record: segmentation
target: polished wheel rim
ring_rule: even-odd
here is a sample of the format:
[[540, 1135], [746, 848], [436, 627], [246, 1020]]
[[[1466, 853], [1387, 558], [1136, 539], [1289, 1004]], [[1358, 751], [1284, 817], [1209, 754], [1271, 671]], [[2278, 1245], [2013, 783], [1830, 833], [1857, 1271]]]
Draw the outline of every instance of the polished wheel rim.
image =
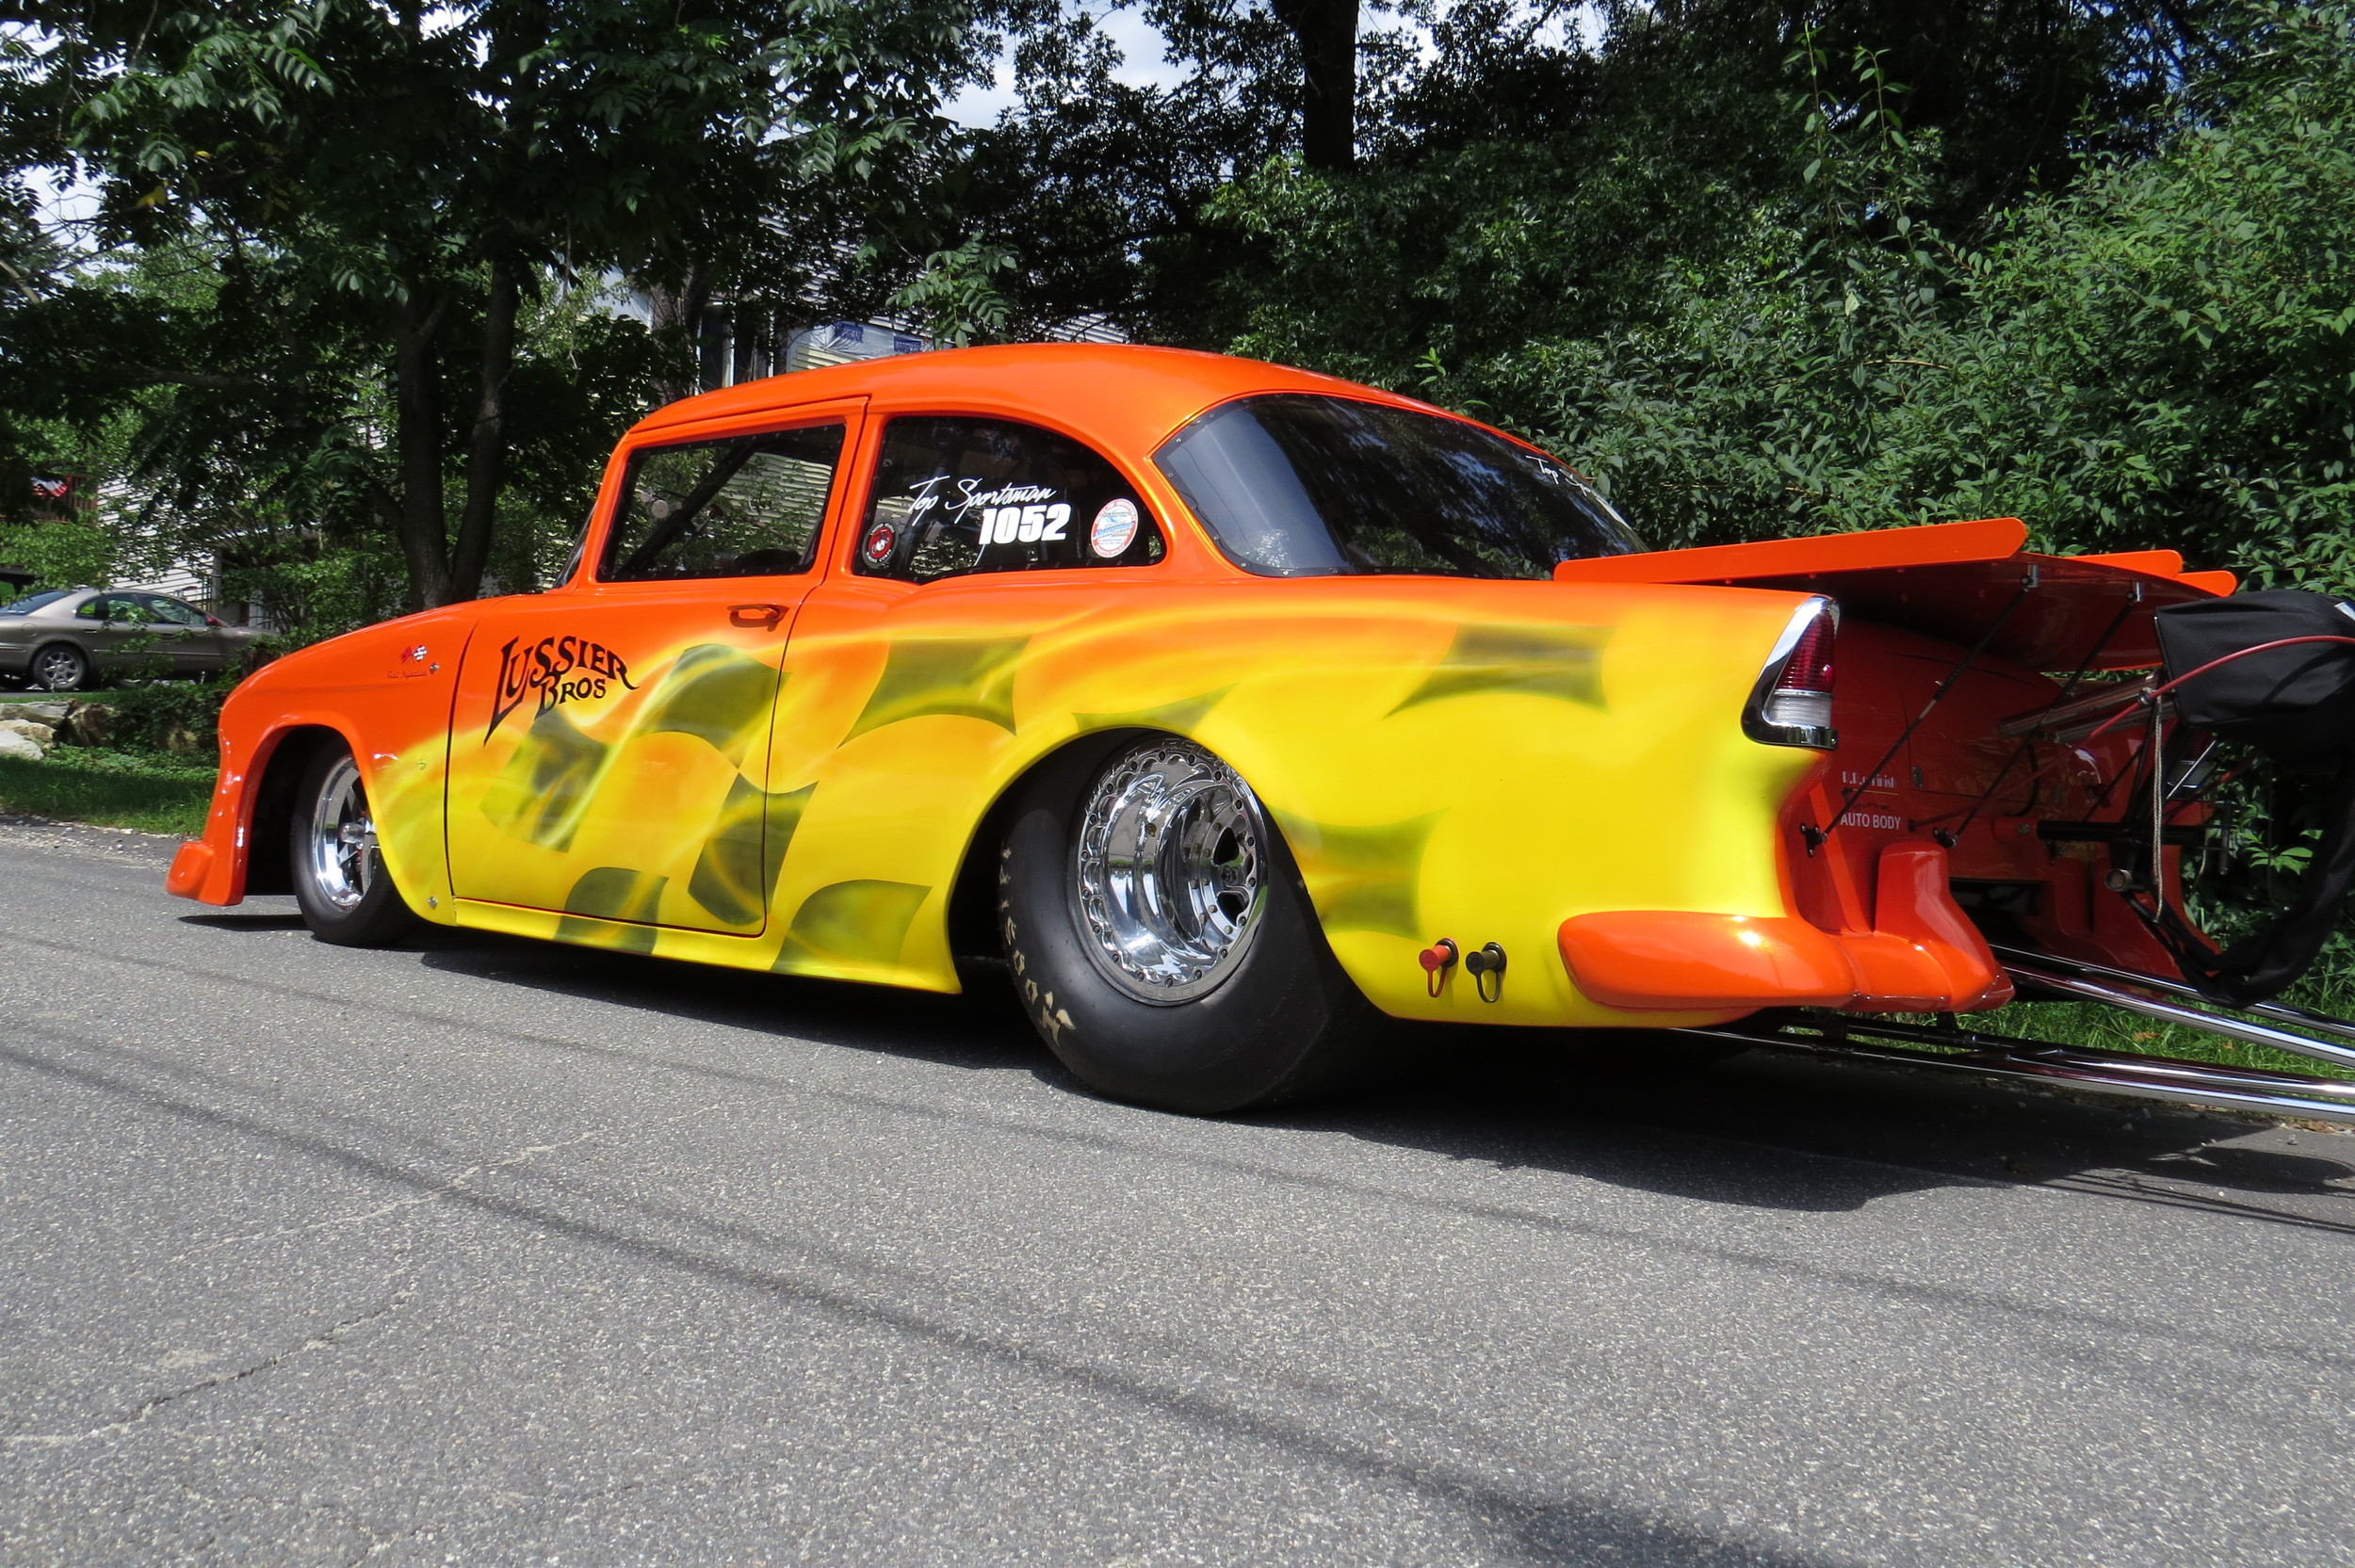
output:
[[1216, 989], [1240, 966], [1265, 912], [1267, 864], [1263, 822], [1250, 789], [1231, 768], [1199, 747], [1175, 740], [1131, 751], [1098, 780], [1085, 806], [1073, 859], [1073, 901], [1092, 961], [1113, 984], [1139, 1000], [1166, 1004], [1190, 1000]]
[[60, 649], [51, 649], [41, 656], [36, 673], [41, 685], [48, 689], [67, 689], [78, 683], [81, 668], [79, 659], [70, 652]]
[[366, 896], [377, 873], [377, 836], [355, 763], [348, 757], [340, 759], [326, 778], [315, 806], [310, 841], [310, 873], [315, 888], [330, 903], [342, 911], [356, 908]]

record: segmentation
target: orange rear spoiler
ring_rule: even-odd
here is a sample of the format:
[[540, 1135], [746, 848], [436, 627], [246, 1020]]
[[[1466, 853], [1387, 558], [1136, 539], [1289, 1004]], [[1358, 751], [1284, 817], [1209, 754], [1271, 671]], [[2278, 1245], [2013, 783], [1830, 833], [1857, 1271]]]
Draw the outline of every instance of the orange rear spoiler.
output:
[[2027, 525], [2016, 518], [1999, 518], [1562, 561], [1553, 571], [1556, 581], [1697, 584], [2003, 559], [2021, 552], [2027, 541]]
[[[2184, 572], [2182, 555], [2172, 549], [2057, 558], [2026, 552], [2027, 525], [2018, 518], [1997, 518], [1565, 561], [1553, 570], [1560, 582], [1742, 586], [1834, 595], [1849, 613], [1969, 644], [1986, 631], [1994, 655], [2038, 669], [2133, 669], [2154, 663], [2159, 656], [2150, 615], [2164, 605], [2232, 593], [2237, 581], [2230, 572]], [[2010, 600], [2031, 580], [2038, 589], [2015, 616]]]

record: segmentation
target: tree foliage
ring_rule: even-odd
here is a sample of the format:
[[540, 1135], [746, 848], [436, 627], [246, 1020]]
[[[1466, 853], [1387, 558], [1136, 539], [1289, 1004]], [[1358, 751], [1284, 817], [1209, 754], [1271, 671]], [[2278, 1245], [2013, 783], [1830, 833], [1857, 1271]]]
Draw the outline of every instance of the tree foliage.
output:
[[1228, 347], [1412, 390], [1529, 432], [1589, 466], [1660, 543], [1672, 544], [1984, 515], [2021, 514], [2055, 548], [2168, 547], [2269, 580], [2323, 580], [2350, 587], [2347, 465], [2355, 441], [2355, 15], [2336, 7], [2250, 12], [2232, 41], [2232, 79], [2194, 81], [2174, 96], [2174, 129], [2147, 149], [2088, 155], [2066, 186], [1974, 218], [1971, 244], [1935, 221], [1953, 186], [1939, 137], [1908, 128], [1899, 86], [1869, 51], [1835, 57], [1822, 34], [1804, 35], [1790, 62], [1804, 86], [1780, 109], [1794, 170], [1782, 180], [1643, 154], [1640, 135], [1582, 158], [1582, 182], [1561, 177], [1565, 143], [1471, 144], [1382, 175], [1337, 180], [1280, 160], [1222, 192], [1213, 210], [1255, 245], [1253, 262], [1219, 283]]
[[144, 414], [138, 464], [179, 510], [275, 509], [307, 520], [366, 518], [398, 543], [413, 606], [473, 596], [490, 568], [510, 488], [578, 490], [588, 445], [609, 444], [617, 387], [635, 396], [668, 344], [576, 320], [562, 336], [560, 369], [526, 341], [533, 324], [575, 290], [622, 277], [657, 291], [707, 293], [714, 276], [789, 291], [808, 285], [857, 234], [905, 226], [939, 91], [960, 81], [975, 44], [959, 8], [895, 0], [720, 0], [662, 8], [619, 0], [379, 6], [363, 0], [239, 0], [202, 5], [33, 6], [18, 75], [50, 115], [51, 154], [92, 177], [103, 199], [95, 244], [130, 266], [84, 266], [11, 314], [15, 349], [74, 383], [84, 399], [112, 396]]

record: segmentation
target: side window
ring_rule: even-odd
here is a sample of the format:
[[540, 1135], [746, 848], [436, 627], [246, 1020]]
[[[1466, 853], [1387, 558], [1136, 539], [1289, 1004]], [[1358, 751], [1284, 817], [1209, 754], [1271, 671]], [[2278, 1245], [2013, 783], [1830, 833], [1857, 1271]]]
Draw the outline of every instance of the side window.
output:
[[160, 596], [150, 596], [145, 600], [146, 606], [154, 619], [159, 622], [202, 628], [206, 622], [203, 614], [179, 601]]
[[831, 484], [843, 447], [845, 426], [837, 424], [640, 451], [631, 460], [619, 514], [608, 537], [598, 575], [608, 582], [733, 577], [803, 573], [810, 569]]
[[77, 620], [101, 621], [106, 620], [111, 601], [104, 596], [86, 600], [75, 608], [74, 615]]
[[76, 610], [76, 618], [116, 622], [147, 623], [154, 619], [138, 601], [126, 595], [114, 594], [88, 601]]
[[1163, 536], [1134, 490], [1106, 460], [1079, 443], [1035, 427], [990, 418], [924, 416], [895, 419], [887, 425], [856, 552], [857, 572], [923, 582], [962, 574], [1152, 564], [1164, 556]]

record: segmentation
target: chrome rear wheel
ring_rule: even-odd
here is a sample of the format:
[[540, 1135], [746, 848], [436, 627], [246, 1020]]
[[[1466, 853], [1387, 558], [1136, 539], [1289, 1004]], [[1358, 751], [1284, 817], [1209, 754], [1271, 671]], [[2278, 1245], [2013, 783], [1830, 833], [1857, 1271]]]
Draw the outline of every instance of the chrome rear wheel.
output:
[[1342, 1081], [1361, 1064], [1381, 1023], [1330, 953], [1290, 851], [1247, 784], [1222, 759], [1179, 736], [1128, 733], [1083, 739], [1046, 761], [1024, 780], [999, 847], [997, 915], [1017, 1002], [1063, 1065], [1097, 1091], [1165, 1109], [1217, 1114], [1313, 1094]]
[[1089, 940], [1085, 950], [1104, 977], [1128, 995], [1157, 1006], [1186, 1002], [1217, 989], [1242, 965], [1262, 920], [1267, 897], [1266, 832], [1257, 801], [1242, 780], [1224, 763], [1198, 746], [1175, 739], [1133, 750], [1098, 779], [1084, 804], [1072, 859], [1072, 905]]

